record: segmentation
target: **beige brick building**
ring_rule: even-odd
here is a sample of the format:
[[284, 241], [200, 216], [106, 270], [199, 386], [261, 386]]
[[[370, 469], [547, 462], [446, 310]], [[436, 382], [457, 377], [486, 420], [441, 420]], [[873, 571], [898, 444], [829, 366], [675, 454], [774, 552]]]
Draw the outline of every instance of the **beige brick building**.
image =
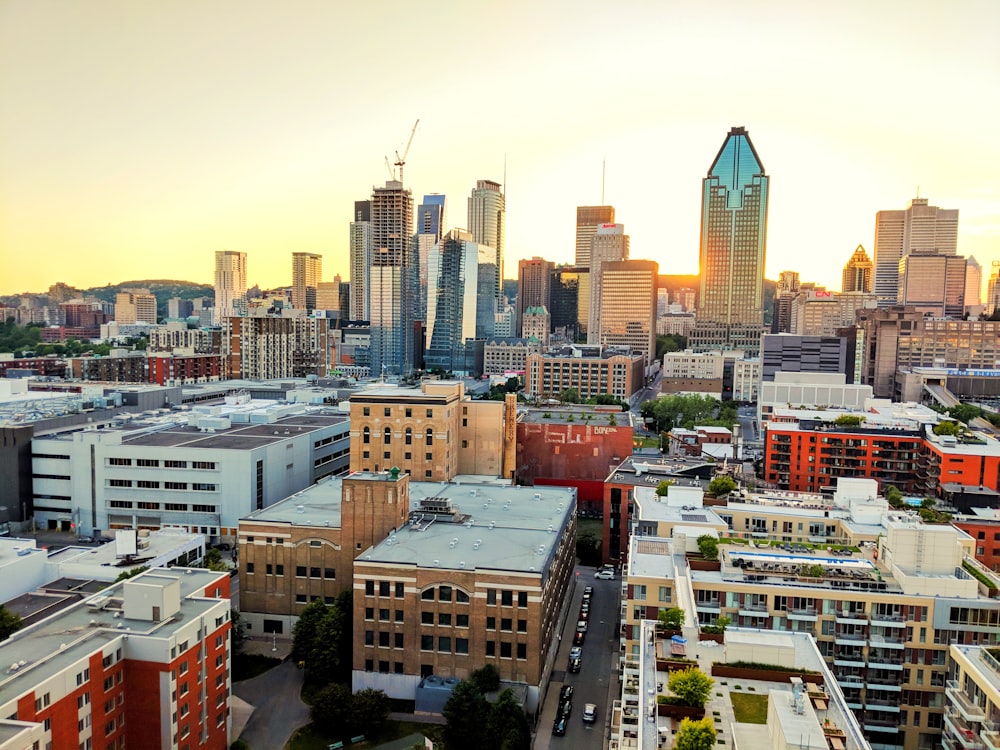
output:
[[513, 468], [514, 439], [504, 427], [506, 421], [515, 418], [509, 406], [497, 401], [475, 401], [465, 396], [463, 383], [451, 381], [424, 381], [418, 389], [383, 384], [351, 395], [351, 470], [379, 472], [396, 466], [417, 481], [449, 481], [459, 474], [491, 476], [510, 476], [505, 461]]

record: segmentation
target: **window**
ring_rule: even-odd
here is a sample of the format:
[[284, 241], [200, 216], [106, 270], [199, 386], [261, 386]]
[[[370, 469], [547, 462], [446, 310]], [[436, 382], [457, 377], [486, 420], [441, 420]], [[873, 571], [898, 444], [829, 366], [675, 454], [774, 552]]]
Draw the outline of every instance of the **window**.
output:
[[438, 626], [452, 626], [452, 614], [443, 612], [438, 614]]
[[147, 480], [137, 480], [137, 488], [154, 489], [158, 489], [160, 485], [159, 481]]
[[365, 610], [365, 620], [374, 620], [374, 608], [368, 606]]
[[370, 444], [370, 428], [366, 427], [363, 430], [363, 444]]
[[397, 608], [394, 612], [394, 622], [404, 622], [404, 617], [403, 610]]
[[205, 470], [213, 470], [217, 467], [215, 462], [199, 461], [195, 461], [191, 464], [194, 469]]
[[367, 407], [363, 407], [363, 416], [370, 416], [370, 407], [365, 406]]
[[444, 602], [448, 602], [452, 601], [452, 588], [449, 586], [441, 586], [439, 589], [439, 600]]
[[394, 595], [397, 597], [403, 597], [405, 592], [405, 588], [403, 582], [397, 582], [394, 586]]
[[385, 648], [389, 648], [390, 637], [390, 633], [386, 631], [379, 631], [379, 646]]
[[513, 602], [513, 592], [508, 590], [501, 592], [501, 602], [503, 606], [512, 606]]
[[374, 581], [369, 580], [365, 582], [365, 592], [367, 596], [374, 596]]
[[429, 611], [421, 612], [421, 624], [430, 625], [434, 625], [434, 613]]
[[389, 596], [390, 592], [390, 585], [388, 581], [379, 581], [379, 596]]
[[501, 618], [501, 630], [504, 631], [508, 631], [508, 632], [512, 630], [512, 618]]
[[451, 653], [451, 638], [446, 636], [442, 636], [438, 638], [438, 652]]
[[132, 487], [132, 481], [123, 479], [109, 479], [109, 486], [114, 487]]
[[512, 644], [508, 642], [501, 642], [500, 657], [509, 659], [512, 658]]
[[459, 589], [455, 589], [456, 598], [456, 602], [461, 603], [469, 603], [470, 600], [468, 595], [463, 591]]
[[469, 616], [466, 614], [457, 614], [456, 617], [456, 623], [455, 623], [457, 627], [469, 627]]
[[404, 633], [394, 633], [394, 647], [400, 649], [404, 648]]
[[426, 418], [430, 419], [433, 418], [433, 409], [427, 409], [426, 412]]
[[496, 605], [496, 589], [487, 589], [487, 605]]
[[633, 598], [639, 601], [646, 601], [646, 586], [637, 584], [633, 586]]
[[296, 577], [306, 577], [306, 566], [296, 566]]
[[528, 593], [523, 591], [518, 593], [518, 607], [528, 607]]
[[455, 638], [455, 654], [469, 654], [469, 640], [466, 638]]
[[90, 672], [89, 667], [80, 672], [76, 674], [76, 683], [78, 686], [83, 684], [89, 680], [90, 676]]
[[329, 579], [335, 579], [336, 577], [334, 568], [324, 568], [324, 578]]
[[428, 447], [433, 444], [433, 431], [431, 428], [427, 428], [425, 434], [425, 443]]
[[404, 439], [405, 445], [412, 445], [412, 428], [406, 427], [404, 434]]
[[425, 601], [434, 601], [434, 588], [429, 588], [421, 593], [421, 599]]
[[266, 567], [265, 574], [268, 575], [272, 575], [273, 573], [273, 568], [272, 564], [266, 564], [265, 569]]
[[208, 483], [192, 483], [190, 488], [194, 491], [216, 491], [216, 485]]
[[275, 571], [276, 575], [283, 576], [284, 574], [284, 566], [281, 564], [277, 564], [275, 567]]
[[364, 641], [366, 646], [374, 646], [374, 630], [366, 630], [365, 632]]
[[496, 630], [496, 617], [486, 617], [486, 628], [489, 630]]
[[246, 571], [249, 575], [254, 573], [254, 563], [252, 562], [247, 562], [246, 565]]
[[486, 656], [496, 656], [496, 643], [493, 641], [488, 641], [486, 644]]
[[381, 621], [388, 622], [390, 618], [390, 610], [387, 608], [379, 608], [379, 620]]
[[310, 567], [310, 577], [315, 578], [321, 578], [321, 568], [317, 567]]
[[167, 468], [187, 468], [187, 461], [171, 460], [165, 460], [163, 465]]
[[523, 660], [527, 658], [526, 651], [526, 644], [522, 643], [517, 643], [517, 659]]
[[431, 635], [421, 635], [421, 651], [432, 651], [434, 646], [434, 637]]
[[128, 458], [109, 458], [109, 465], [114, 466], [132, 466], [132, 460]]
[[520, 633], [527, 633], [527, 619], [518, 619], [517, 624], [517, 631]]

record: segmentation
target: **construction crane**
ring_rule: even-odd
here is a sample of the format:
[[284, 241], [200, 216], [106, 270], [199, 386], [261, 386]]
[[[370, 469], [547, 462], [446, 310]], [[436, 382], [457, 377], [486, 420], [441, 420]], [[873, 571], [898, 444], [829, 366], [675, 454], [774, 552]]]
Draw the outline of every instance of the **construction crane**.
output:
[[396, 160], [394, 163], [399, 169], [399, 174], [398, 179], [401, 184], [403, 181], [403, 168], [419, 122], [419, 117], [415, 123], [412, 129], [405, 149], [401, 157], [397, 149], [396, 153]]
[[396, 173], [389, 160], [387, 156], [385, 158], [385, 164], [389, 173], [391, 181], [396, 181]]

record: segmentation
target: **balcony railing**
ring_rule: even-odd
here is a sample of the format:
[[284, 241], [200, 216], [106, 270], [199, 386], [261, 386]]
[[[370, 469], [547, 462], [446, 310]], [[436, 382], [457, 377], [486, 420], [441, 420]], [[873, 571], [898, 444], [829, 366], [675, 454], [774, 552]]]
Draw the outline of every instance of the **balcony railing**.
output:
[[992, 750], [1000, 750], [1000, 725], [995, 722], [986, 722], [982, 725], [981, 738], [988, 749]]
[[959, 682], [955, 680], [946, 680], [946, 695], [958, 709], [962, 716], [970, 721], [975, 722], [985, 721], [986, 717], [984, 708], [971, 701], [964, 692]]
[[946, 725], [950, 730], [951, 733], [965, 750], [985, 750], [983, 743], [978, 739], [979, 735], [975, 727], [974, 727], [959, 714], [955, 708], [948, 706], [945, 710], [944, 716]]

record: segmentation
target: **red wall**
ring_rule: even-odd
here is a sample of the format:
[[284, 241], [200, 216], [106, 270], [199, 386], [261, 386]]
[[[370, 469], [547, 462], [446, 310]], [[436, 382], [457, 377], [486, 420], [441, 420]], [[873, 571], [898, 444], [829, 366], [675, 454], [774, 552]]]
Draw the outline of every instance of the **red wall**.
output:
[[[517, 480], [519, 484], [531, 485], [541, 478], [545, 478], [548, 484], [553, 484], [553, 480], [563, 480], [603, 482], [613, 469], [632, 454], [633, 432], [631, 426], [610, 426], [605, 424], [527, 423], [522, 422], [517, 424]], [[599, 492], [592, 500], [599, 500]]]
[[960, 520], [952, 523], [967, 533], [976, 541], [975, 556], [977, 560], [987, 567], [995, 571], [1000, 571], [1000, 521], [976, 520]]

